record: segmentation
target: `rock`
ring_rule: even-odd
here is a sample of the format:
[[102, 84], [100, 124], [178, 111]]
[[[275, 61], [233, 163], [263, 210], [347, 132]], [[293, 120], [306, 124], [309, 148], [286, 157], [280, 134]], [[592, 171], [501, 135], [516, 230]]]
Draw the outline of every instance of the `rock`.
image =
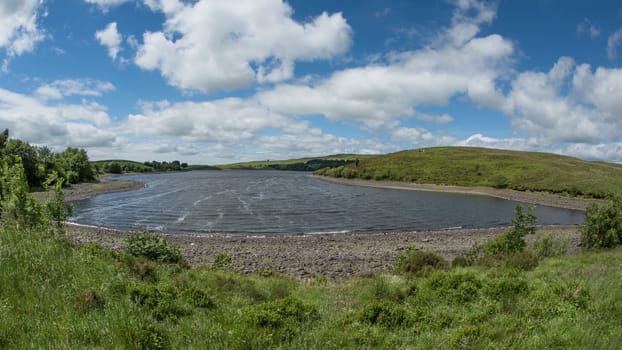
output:
[[374, 271], [372, 270], [367, 269], [360, 272], [358, 276], [361, 277], [366, 278], [370, 278], [374, 276]]

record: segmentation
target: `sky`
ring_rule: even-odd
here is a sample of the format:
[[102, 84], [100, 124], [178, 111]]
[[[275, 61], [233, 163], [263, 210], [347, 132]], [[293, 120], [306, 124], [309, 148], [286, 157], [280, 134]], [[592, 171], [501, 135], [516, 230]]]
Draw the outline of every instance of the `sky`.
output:
[[9, 128], [12, 137], [60, 151], [67, 147], [85, 148], [92, 160], [114, 159], [180, 161], [196, 164], [220, 164], [251, 160], [282, 159], [343, 153], [379, 154], [408, 149], [438, 146], [473, 146], [558, 153], [587, 159], [622, 163], [622, 2], [599, 0], [508, 0], [488, 1], [466, 0], [314, 0], [1, 0], [0, 5], [0, 129]]

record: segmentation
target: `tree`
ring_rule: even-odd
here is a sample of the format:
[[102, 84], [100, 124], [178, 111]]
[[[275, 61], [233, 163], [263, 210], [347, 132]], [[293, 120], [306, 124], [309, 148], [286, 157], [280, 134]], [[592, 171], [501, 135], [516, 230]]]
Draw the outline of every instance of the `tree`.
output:
[[594, 203], [590, 204], [586, 211], [584, 224], [581, 226], [582, 238], [582, 245], [588, 248], [612, 248], [622, 244], [622, 195], [617, 194], [610, 200], [600, 206]]
[[84, 149], [79, 149], [70, 147], [63, 152], [54, 156], [53, 161], [56, 170], [62, 177], [66, 179], [68, 183], [77, 183], [95, 180], [96, 173], [92, 165], [89, 161], [87, 153]]

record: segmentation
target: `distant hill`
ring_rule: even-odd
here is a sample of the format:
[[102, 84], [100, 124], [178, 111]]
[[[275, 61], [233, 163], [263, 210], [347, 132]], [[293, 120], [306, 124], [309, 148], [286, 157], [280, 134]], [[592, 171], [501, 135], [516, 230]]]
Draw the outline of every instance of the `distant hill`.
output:
[[315, 174], [336, 177], [409, 182], [425, 184], [438, 184], [464, 186], [482, 186], [498, 188], [507, 188], [524, 191], [541, 191], [598, 198], [603, 198], [622, 190], [622, 165], [587, 161], [571, 157], [545, 153], [527, 152], [467, 147], [435, 147], [397, 152], [385, 155], [363, 158], [357, 163], [352, 163], [338, 167], [318, 170]]
[[303, 171], [313, 171], [327, 167], [336, 167], [345, 165], [350, 163], [354, 163], [358, 160], [373, 157], [369, 155], [343, 154], [337, 154], [320, 157], [314, 157], [283, 160], [271, 160], [246, 162], [230, 164], [220, 165], [216, 167], [223, 169], [236, 169], [259, 170], [280, 170]]
[[120, 160], [116, 159], [114, 160], [104, 160], [91, 162], [100, 173], [110, 173], [114, 174], [133, 173], [142, 173], [168, 171], [179, 171], [202, 170], [219, 170], [219, 169], [211, 166], [203, 165], [189, 165], [178, 161], [168, 162], [162, 162], [154, 161], [142, 163], [128, 160]]

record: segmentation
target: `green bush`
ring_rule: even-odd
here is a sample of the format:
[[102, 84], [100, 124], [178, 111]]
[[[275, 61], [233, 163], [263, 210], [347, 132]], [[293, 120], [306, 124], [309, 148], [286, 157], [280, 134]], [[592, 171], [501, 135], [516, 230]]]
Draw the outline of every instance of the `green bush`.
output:
[[610, 248], [618, 246], [622, 243], [622, 195], [618, 194], [601, 206], [594, 203], [590, 204], [586, 211], [584, 224], [581, 226], [582, 236], [582, 245], [588, 248]]
[[436, 292], [439, 297], [451, 303], [462, 303], [475, 300], [479, 296], [479, 291], [482, 287], [482, 283], [476, 275], [470, 272], [437, 272], [429, 277], [426, 282], [427, 287]]
[[539, 259], [564, 255], [567, 251], [569, 242], [567, 237], [563, 237], [550, 232], [546, 232], [541, 235], [537, 237], [533, 245], [533, 250], [536, 255]]
[[203, 290], [195, 287], [191, 287], [184, 290], [181, 294], [187, 299], [188, 303], [196, 307], [203, 308], [212, 309], [216, 308], [216, 304], [212, 298]]
[[257, 327], [276, 329], [286, 325], [289, 325], [311, 321], [318, 318], [318, 313], [315, 307], [304, 303], [300, 300], [292, 296], [288, 297], [257, 305], [248, 309], [245, 316], [247, 321]]
[[362, 309], [359, 315], [358, 319], [363, 322], [388, 328], [406, 327], [412, 324], [412, 320], [407, 314], [404, 307], [394, 302], [388, 301], [373, 301]]
[[483, 289], [484, 294], [489, 297], [495, 300], [500, 300], [505, 299], [512, 298], [516, 296], [528, 294], [529, 289], [527, 283], [524, 279], [516, 278], [504, 277], [506, 278], [499, 278], [491, 280], [487, 282]]
[[178, 248], [168, 244], [165, 239], [155, 234], [144, 232], [130, 232], [127, 241], [127, 253], [136, 257], [145, 257], [152, 260], [168, 263], [177, 263], [181, 261], [181, 255]]
[[221, 253], [216, 255], [215, 259], [212, 266], [213, 269], [225, 269], [232, 264], [233, 260], [233, 255], [229, 253]]
[[483, 249], [485, 255], [490, 255], [509, 254], [524, 251], [526, 244], [524, 237], [526, 234], [535, 234], [535, 226], [536, 218], [531, 212], [536, 208], [530, 205], [525, 213], [523, 207], [519, 203], [515, 208], [512, 222], [514, 226], [507, 231], [484, 244]]
[[400, 253], [397, 258], [396, 264], [394, 268], [395, 272], [409, 274], [425, 274], [425, 272], [432, 270], [444, 269], [448, 267], [448, 263], [443, 258], [432, 252], [415, 250], [414, 248], [409, 248], [406, 253]]

